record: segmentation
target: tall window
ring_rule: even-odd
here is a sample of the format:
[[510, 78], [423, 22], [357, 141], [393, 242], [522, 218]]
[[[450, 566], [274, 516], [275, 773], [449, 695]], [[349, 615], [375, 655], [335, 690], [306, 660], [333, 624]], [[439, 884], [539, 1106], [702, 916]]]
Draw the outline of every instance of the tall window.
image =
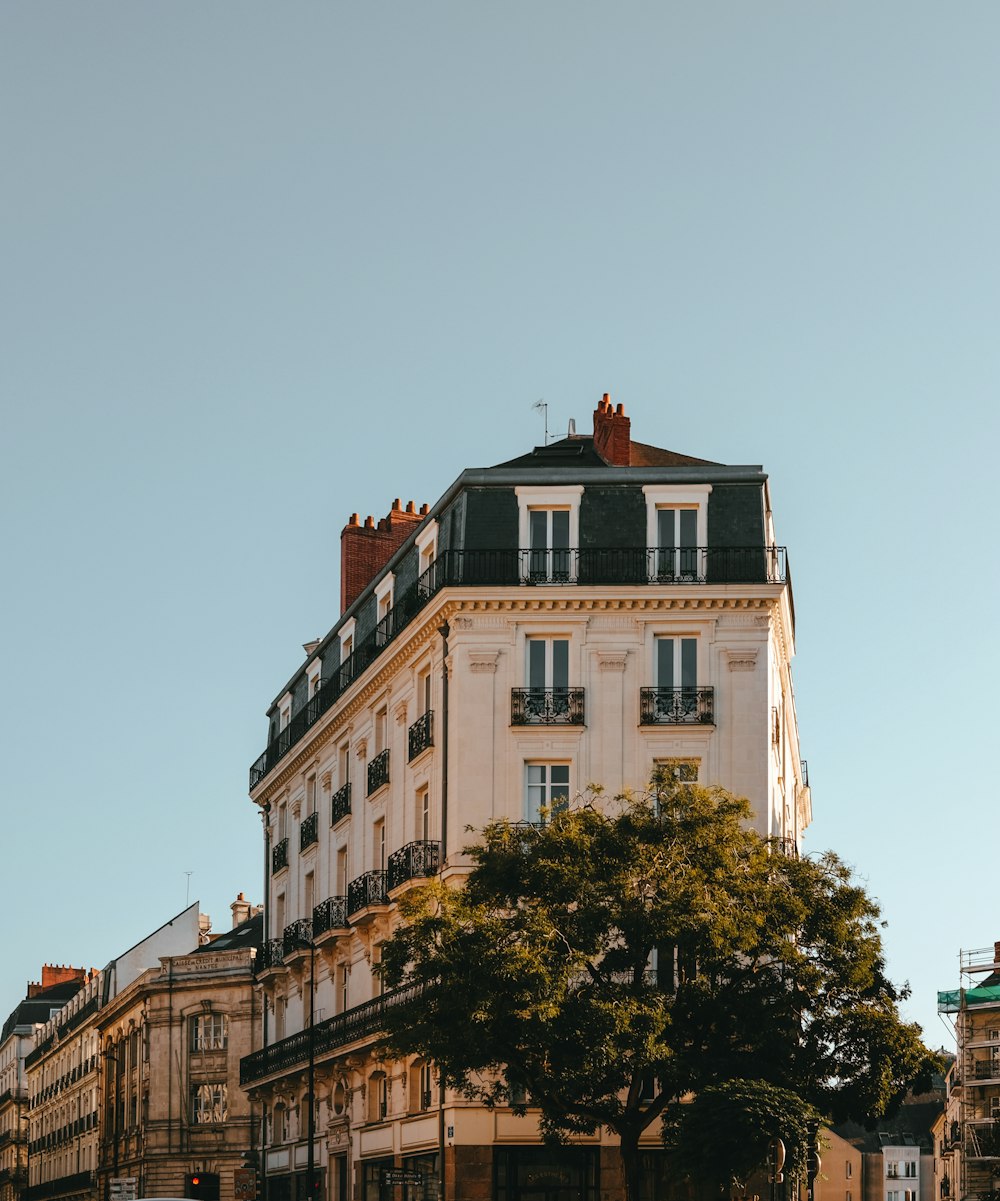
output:
[[662, 689], [672, 689], [697, 690], [697, 639], [678, 637], [655, 637], [655, 663], [656, 687]]
[[303, 883], [304, 889], [304, 913], [307, 918], [311, 918], [316, 903], [315, 896], [315, 879], [313, 871], [305, 874]]
[[540, 581], [566, 582], [571, 578], [570, 531], [570, 509], [556, 509], [530, 508], [528, 517], [529, 537], [528, 575], [531, 580]]
[[379, 819], [373, 825], [373, 867], [378, 870], [385, 870], [386, 864], [386, 842], [385, 819]]
[[307, 817], [316, 812], [316, 778], [315, 774], [311, 774], [306, 781], [304, 812], [303, 816]]
[[375, 753], [378, 754], [386, 749], [387, 741], [387, 710], [382, 708], [375, 713]]
[[344, 741], [338, 748], [338, 787], [342, 787], [349, 782], [350, 752], [350, 747], [349, 742]]
[[346, 896], [349, 881], [348, 872], [348, 850], [347, 846], [339, 847], [336, 854], [336, 895], [342, 896]]
[[337, 970], [337, 986], [339, 1006], [340, 1013], [346, 1012], [348, 1005], [348, 992], [350, 969], [347, 964], [341, 964]]
[[429, 667], [419, 673], [417, 677], [417, 704], [418, 716], [421, 716], [431, 710], [431, 672]]
[[425, 785], [417, 790], [416, 797], [416, 838], [426, 841], [430, 839], [430, 806], [429, 787]]
[[531, 637], [527, 638], [527, 686], [532, 689], [567, 689], [569, 684], [569, 640], [564, 638]]
[[701, 574], [698, 558], [698, 510], [694, 508], [678, 508], [656, 507], [657, 538], [655, 568], [657, 577], [674, 580], [697, 579]]
[[569, 799], [569, 764], [551, 763], [527, 763], [525, 769], [525, 820], [536, 824], [546, 820], [554, 813], [567, 806]]
[[195, 1016], [191, 1020], [191, 1047], [193, 1051], [225, 1050], [227, 1046], [228, 1032], [228, 1021], [226, 1015], [214, 1013], [208, 1013]]
[[228, 1116], [227, 1085], [221, 1082], [198, 1084], [193, 1091], [192, 1120], [194, 1124], [211, 1124], [225, 1122]]

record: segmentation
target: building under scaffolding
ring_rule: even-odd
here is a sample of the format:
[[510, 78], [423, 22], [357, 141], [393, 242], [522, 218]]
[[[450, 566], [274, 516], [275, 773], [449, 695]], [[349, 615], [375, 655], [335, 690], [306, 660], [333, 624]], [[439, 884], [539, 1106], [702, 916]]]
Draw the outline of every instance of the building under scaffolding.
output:
[[956, 1039], [956, 1060], [951, 1073], [947, 1115], [943, 1127], [940, 1149], [950, 1186], [949, 1192], [960, 1201], [995, 1194], [1000, 1187], [1000, 941], [994, 947], [960, 952], [961, 988], [938, 993], [938, 1012], [953, 1019]]

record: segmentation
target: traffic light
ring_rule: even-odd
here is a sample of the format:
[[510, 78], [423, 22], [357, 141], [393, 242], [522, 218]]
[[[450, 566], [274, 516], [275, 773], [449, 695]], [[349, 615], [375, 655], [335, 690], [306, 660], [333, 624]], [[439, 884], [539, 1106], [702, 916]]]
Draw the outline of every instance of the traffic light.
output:
[[185, 1197], [198, 1201], [219, 1201], [220, 1192], [219, 1185], [219, 1175], [215, 1173], [194, 1173], [186, 1176], [185, 1181]]

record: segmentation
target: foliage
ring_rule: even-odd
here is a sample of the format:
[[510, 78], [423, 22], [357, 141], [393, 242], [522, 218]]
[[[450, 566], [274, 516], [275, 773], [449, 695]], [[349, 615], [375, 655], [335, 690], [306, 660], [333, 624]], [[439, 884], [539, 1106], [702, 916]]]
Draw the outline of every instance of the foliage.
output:
[[664, 1137], [673, 1160], [683, 1175], [716, 1187], [717, 1192], [744, 1182], [767, 1161], [769, 1142], [780, 1137], [786, 1148], [784, 1174], [791, 1179], [804, 1177], [807, 1157], [821, 1115], [797, 1093], [762, 1081], [750, 1081], [737, 1079], [704, 1088], [690, 1103], [669, 1106], [664, 1125]]
[[597, 792], [540, 827], [493, 822], [469, 851], [474, 867], [461, 889], [434, 882], [400, 902], [405, 923], [384, 946], [382, 971], [389, 986], [415, 982], [424, 987], [419, 1004], [389, 1008], [386, 1047], [395, 1054], [418, 1053], [435, 1062], [445, 1083], [488, 1105], [508, 1102], [523, 1113], [525, 1093], [540, 1111], [543, 1130], [551, 1139], [604, 1126], [619, 1134], [627, 1177], [633, 1184], [639, 1136], [684, 1097], [734, 1080], [761, 1081], [788, 1090], [829, 1117], [872, 1120], [896, 1104], [927, 1061], [917, 1027], [902, 1023], [896, 1007], [900, 994], [885, 976], [876, 905], [833, 854], [818, 861], [786, 857], [749, 828], [749, 804], [722, 789], [706, 789], [660, 776], [645, 796], [606, 799]]

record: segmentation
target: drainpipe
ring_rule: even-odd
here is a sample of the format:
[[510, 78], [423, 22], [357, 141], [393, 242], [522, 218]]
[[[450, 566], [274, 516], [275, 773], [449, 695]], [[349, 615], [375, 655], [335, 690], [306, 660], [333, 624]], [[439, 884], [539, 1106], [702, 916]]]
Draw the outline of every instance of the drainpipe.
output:
[[441, 861], [442, 870], [447, 861], [448, 813], [448, 773], [449, 751], [449, 681], [447, 661], [449, 652], [448, 639], [450, 632], [449, 624], [446, 620], [438, 630], [442, 637], [442, 731], [441, 735], [442, 755], [441, 799], [441, 840], [442, 844]]
[[[264, 839], [264, 875], [263, 890], [264, 906], [261, 955], [268, 939], [270, 912], [270, 861], [271, 853], [269, 824], [270, 802], [266, 800], [259, 814], [262, 822]], [[261, 1124], [260, 1157], [257, 1177], [259, 1194], [262, 1201], [268, 1201], [266, 1122], [267, 1102], [262, 1100], [261, 1109]], [[266, 996], [261, 992], [262, 1048], [268, 1046], [268, 1008]]]

